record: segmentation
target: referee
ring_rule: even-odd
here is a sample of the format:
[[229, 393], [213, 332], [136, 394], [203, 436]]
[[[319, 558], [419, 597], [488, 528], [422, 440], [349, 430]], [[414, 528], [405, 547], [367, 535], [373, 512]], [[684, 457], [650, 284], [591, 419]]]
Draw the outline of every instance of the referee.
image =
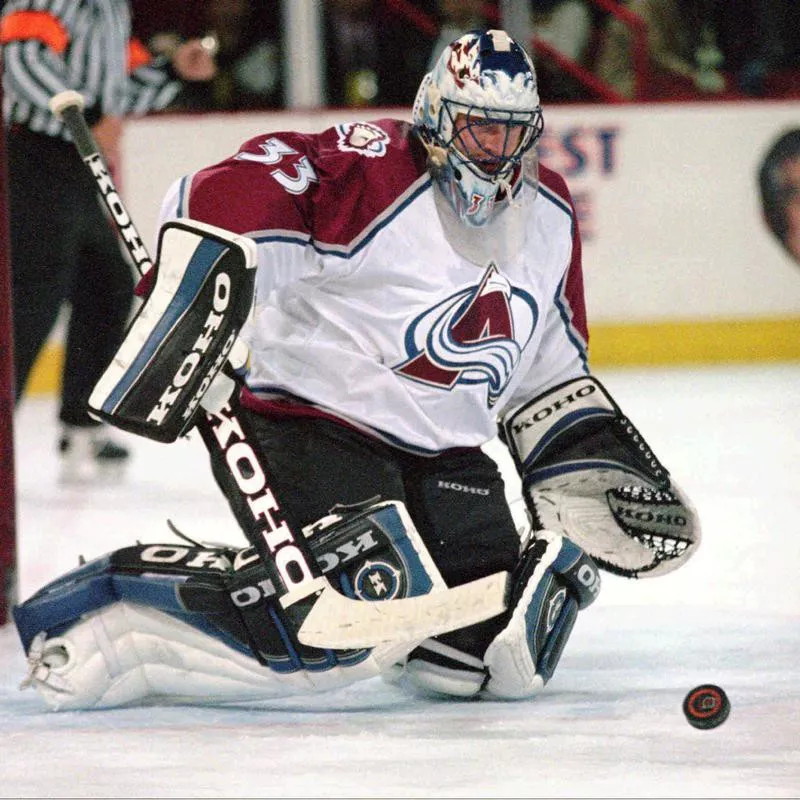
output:
[[215, 62], [197, 39], [182, 43], [170, 57], [153, 58], [143, 45], [131, 37], [131, 13], [127, 0], [7, 0], [0, 16], [0, 47], [3, 57], [4, 122], [7, 127], [16, 392], [18, 403], [33, 365], [54, 326], [63, 302], [68, 301], [71, 307], [67, 336], [59, 417], [62, 427], [58, 446], [62, 458], [61, 479], [67, 481], [93, 480], [108, 466], [125, 464], [129, 451], [109, 438], [108, 430], [88, 416], [88, 396], [121, 343], [131, 307], [133, 273], [98, 197], [96, 188], [61, 121], [48, 110], [50, 97], [69, 88], [84, 95], [87, 120], [112, 172], [118, 165], [122, 117], [167, 107], [181, 89], [183, 81], [209, 81], [216, 72]]

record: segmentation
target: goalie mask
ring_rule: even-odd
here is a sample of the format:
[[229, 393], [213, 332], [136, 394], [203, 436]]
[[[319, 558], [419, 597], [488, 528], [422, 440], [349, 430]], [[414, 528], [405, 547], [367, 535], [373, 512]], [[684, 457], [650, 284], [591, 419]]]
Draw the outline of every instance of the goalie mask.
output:
[[412, 112], [413, 123], [428, 151], [431, 172], [461, 220], [472, 226], [481, 226], [491, 217], [500, 189], [508, 196], [520, 175], [523, 155], [535, 145], [543, 130], [543, 120], [533, 63], [522, 47], [501, 30], [467, 33], [446, 47], [432, 71], [425, 76], [419, 88]]

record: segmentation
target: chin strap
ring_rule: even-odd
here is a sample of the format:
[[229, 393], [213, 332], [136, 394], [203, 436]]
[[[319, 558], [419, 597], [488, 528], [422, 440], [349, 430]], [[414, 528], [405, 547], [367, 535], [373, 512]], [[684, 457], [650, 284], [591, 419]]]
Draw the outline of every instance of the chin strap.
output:
[[519, 208], [521, 207], [521, 203], [513, 198], [513, 184], [510, 177], [498, 177], [498, 184], [499, 188], [497, 197], [500, 197], [500, 193], [504, 193], [507, 200], [510, 207]]

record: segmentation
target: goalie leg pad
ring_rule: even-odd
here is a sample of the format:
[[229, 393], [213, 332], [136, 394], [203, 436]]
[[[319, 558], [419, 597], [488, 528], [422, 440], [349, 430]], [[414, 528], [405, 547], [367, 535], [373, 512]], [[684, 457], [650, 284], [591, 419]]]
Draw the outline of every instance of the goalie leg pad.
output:
[[[14, 610], [14, 619], [30, 664], [27, 685], [33, 685], [52, 708], [87, 708], [136, 703], [155, 698], [162, 702], [179, 697], [199, 703], [258, 699], [327, 690], [373, 677], [408, 653], [419, 642], [400, 639], [366, 650], [324, 650], [299, 644], [296, 628], [305, 615], [294, 605], [285, 610], [254, 551], [152, 544], [124, 548], [83, 565], [50, 583]], [[328, 517], [305, 531], [314, 554], [331, 583], [347, 595], [369, 602], [421, 595], [445, 585], [401, 503], [388, 502]]]
[[[28, 651], [35, 636], [43, 631], [52, 637], [70, 628], [85, 614], [99, 610], [120, 601], [128, 601], [160, 609], [201, 627], [206, 627], [210, 606], [195, 611], [181, 602], [179, 592], [184, 585], [195, 579], [218, 598], [226, 598], [226, 580], [235, 551], [222, 548], [206, 548], [161, 544], [149, 544], [124, 548], [83, 564], [48, 584], [23, 603], [13, 609], [14, 620], [24, 649]], [[217, 611], [221, 605], [218, 599], [213, 609]]]
[[600, 575], [594, 563], [582, 550], [567, 539], [547, 531], [539, 531], [531, 542], [524, 554], [515, 578], [515, 588], [512, 596], [510, 617], [507, 624], [488, 647], [484, 657], [485, 666], [489, 677], [484, 688], [488, 697], [504, 699], [520, 699], [535, 695], [551, 679], [575, 622], [578, 611], [593, 602], [600, 590]]
[[[388, 681], [424, 694], [437, 694], [464, 698], [480, 696], [492, 699], [522, 699], [536, 694], [552, 677], [579, 612], [593, 602], [600, 590], [600, 575], [592, 559], [568, 539], [547, 531], [539, 531], [529, 542], [514, 573], [508, 613], [494, 626], [495, 634], [481, 658], [466, 651], [485, 638], [476, 630], [474, 636], [466, 636], [466, 631], [425, 640], [410, 653], [405, 663], [394, 667], [383, 676]], [[489, 624], [483, 624], [483, 631], [490, 630]]]
[[31, 684], [52, 710], [69, 710], [126, 706], [144, 702], [205, 704], [262, 700], [315, 690], [302, 673], [279, 678], [249, 656], [231, 649], [216, 638], [203, 633], [195, 627], [155, 608], [127, 602], [116, 603], [88, 613], [61, 635], [50, 638], [43, 631], [35, 637], [28, 652], [29, 671], [22, 688]]
[[[346, 596], [368, 602], [377, 602], [419, 596], [446, 586], [403, 505], [393, 500], [333, 513], [304, 530], [315, 559], [333, 587]], [[303, 645], [296, 636], [314, 597], [285, 608], [275, 600], [275, 587], [268, 578], [254, 550], [248, 549], [239, 554], [234, 564], [235, 576], [230, 588], [231, 596], [248, 630], [254, 653], [266, 665], [277, 672], [291, 672], [301, 669], [314, 672], [327, 670], [336, 665], [351, 666], [370, 658], [381, 665], [391, 662], [397, 652], [406, 653], [415, 643], [394, 642], [371, 649], [344, 650], [322, 649]]]
[[[159, 236], [157, 276], [150, 293], [135, 318], [117, 354], [92, 392], [89, 403], [93, 415], [122, 429], [161, 442], [172, 442], [189, 428], [202, 399], [219, 373], [238, 341], [237, 337], [251, 309], [254, 287], [256, 248], [252, 240], [200, 222], [176, 221], [164, 225]], [[231, 390], [232, 386], [223, 376], [215, 388]], [[224, 403], [224, 398], [214, 397], [214, 407]]]
[[442, 641], [438, 637], [427, 639], [411, 652], [404, 663], [394, 665], [382, 675], [386, 681], [423, 695], [445, 696], [463, 698], [476, 697], [485, 683], [487, 675], [483, 660], [467, 653]]
[[[52, 582], [14, 610], [14, 619], [28, 659], [29, 673], [22, 686], [33, 685], [51, 709], [93, 708], [132, 704], [149, 698], [194, 697], [194, 701], [241, 700], [287, 694], [289, 687], [279, 683], [251, 657], [241, 626], [228, 599], [226, 583], [234, 550], [156, 544], [124, 548], [83, 565]], [[194, 582], [204, 589], [205, 608], [188, 609], [180, 598], [180, 589]], [[295, 678], [293, 690], [310, 690]]]

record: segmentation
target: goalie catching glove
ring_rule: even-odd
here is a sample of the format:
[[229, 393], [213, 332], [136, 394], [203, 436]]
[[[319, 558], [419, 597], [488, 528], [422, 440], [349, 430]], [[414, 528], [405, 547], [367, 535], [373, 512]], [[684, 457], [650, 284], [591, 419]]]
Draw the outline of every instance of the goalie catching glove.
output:
[[589, 553], [600, 567], [626, 577], [660, 576], [677, 568], [692, 555], [701, 541], [699, 522], [692, 505], [636, 429], [596, 378], [587, 376], [561, 384], [506, 416], [502, 422], [501, 435], [509, 448], [523, 482], [523, 492], [534, 527], [561, 532]]

